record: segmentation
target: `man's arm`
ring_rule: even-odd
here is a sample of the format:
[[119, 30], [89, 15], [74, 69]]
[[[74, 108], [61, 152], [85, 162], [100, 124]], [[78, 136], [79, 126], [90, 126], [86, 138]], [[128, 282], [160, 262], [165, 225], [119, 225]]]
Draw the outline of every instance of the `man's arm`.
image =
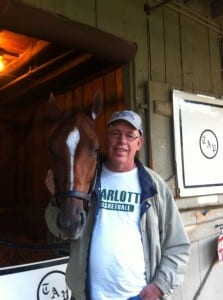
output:
[[[180, 214], [175, 201], [168, 187], [165, 187], [163, 192], [158, 193], [159, 209], [158, 215], [160, 227], [160, 236], [161, 256], [161, 260], [159, 265], [157, 268], [155, 276], [153, 280], [154, 284], [162, 290], [165, 295], [170, 293], [183, 282], [184, 277], [189, 258], [189, 253], [190, 243], [183, 224]], [[164, 197], [164, 199], [159, 199], [159, 197]]]

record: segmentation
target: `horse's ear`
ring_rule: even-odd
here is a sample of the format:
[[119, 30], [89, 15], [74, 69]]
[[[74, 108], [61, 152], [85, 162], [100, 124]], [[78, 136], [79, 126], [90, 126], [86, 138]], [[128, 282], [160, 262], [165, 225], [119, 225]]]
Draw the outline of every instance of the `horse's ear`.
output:
[[94, 96], [94, 97], [91, 109], [91, 116], [94, 121], [100, 113], [101, 113], [103, 104], [103, 95], [101, 90], [97, 90]]
[[59, 106], [56, 101], [56, 99], [53, 93], [51, 92], [48, 100], [51, 110], [51, 114], [54, 116], [52, 117], [58, 120], [61, 118], [62, 114], [62, 112]]

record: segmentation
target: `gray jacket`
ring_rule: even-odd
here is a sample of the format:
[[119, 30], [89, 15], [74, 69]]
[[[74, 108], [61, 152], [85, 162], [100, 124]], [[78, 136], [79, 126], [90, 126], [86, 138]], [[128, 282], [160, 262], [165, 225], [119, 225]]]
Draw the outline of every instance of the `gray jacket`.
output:
[[[190, 244], [181, 219], [177, 206], [169, 189], [161, 177], [150, 169], [144, 166], [138, 161], [136, 161], [138, 169], [139, 179], [142, 191], [141, 202], [141, 219], [140, 224], [144, 253], [147, 279], [148, 283], [153, 282], [161, 289], [164, 295], [163, 299], [168, 298], [172, 291], [182, 283], [186, 269], [189, 257], [189, 250]], [[88, 289], [88, 282], [90, 279], [88, 276], [88, 257], [93, 227], [100, 197], [100, 176], [98, 176], [94, 195], [91, 206], [89, 210], [85, 227], [81, 238], [72, 242], [69, 261], [66, 273], [66, 280], [68, 285], [72, 292], [73, 297], [77, 300], [89, 300]], [[48, 227], [53, 234], [60, 238], [60, 233], [56, 225], [58, 213], [58, 208], [49, 204], [46, 210], [46, 219]]]

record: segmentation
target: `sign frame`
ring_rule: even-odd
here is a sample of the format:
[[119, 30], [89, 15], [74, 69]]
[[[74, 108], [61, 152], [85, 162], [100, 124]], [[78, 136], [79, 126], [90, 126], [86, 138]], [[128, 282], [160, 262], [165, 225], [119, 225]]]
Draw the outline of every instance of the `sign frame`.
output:
[[223, 100], [212, 97], [184, 92], [177, 90], [172, 90], [173, 112], [174, 149], [175, 153], [176, 181], [177, 188], [176, 191], [178, 197], [184, 197], [210, 195], [223, 193], [223, 172], [220, 166], [223, 166]]
[[18, 265], [7, 267], [0, 268], [0, 284], [1, 298], [7, 300], [15, 300], [13, 299], [22, 300], [26, 299], [33, 300], [49, 300], [47, 299], [69, 300], [71, 296], [71, 291], [68, 287], [66, 283], [65, 276], [66, 269], [69, 257], [62, 257], [49, 260], [36, 262], [22, 265]]

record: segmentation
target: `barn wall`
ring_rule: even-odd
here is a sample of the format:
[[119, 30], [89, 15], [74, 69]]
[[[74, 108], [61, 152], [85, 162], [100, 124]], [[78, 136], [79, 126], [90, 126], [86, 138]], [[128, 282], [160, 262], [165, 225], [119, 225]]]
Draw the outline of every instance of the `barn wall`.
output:
[[[173, 130], [171, 104], [171, 89], [177, 89], [189, 92], [209, 95], [221, 98], [222, 92], [222, 78], [220, 44], [221, 33], [218, 26], [209, 26], [203, 21], [203, 17], [211, 16], [210, 1], [188, 1], [186, 8], [195, 10], [198, 15], [195, 17], [182, 7], [177, 12], [172, 4], [151, 11], [148, 17], [150, 69], [150, 74], [148, 82], [148, 101], [150, 121], [151, 145], [151, 166], [161, 174], [175, 193], [176, 189], [176, 179], [174, 155]], [[176, 200], [182, 216], [192, 244], [189, 264], [186, 279], [181, 289], [174, 294], [172, 299], [207, 299], [207, 289], [211, 288], [216, 298], [221, 300], [222, 294], [217, 291], [220, 284], [218, 265], [216, 261], [217, 238], [221, 232], [214, 225], [223, 223], [222, 195], [217, 195], [215, 203], [210, 205], [211, 197], [207, 196], [207, 204], [200, 205], [197, 197], [181, 198]], [[201, 293], [200, 298], [197, 293]]]
[[[145, 1], [129, 0], [118, 1], [100, 0], [96, 1], [90, 0], [65, 1], [55, 0], [23, 0], [22, 2], [66, 17], [92, 26], [137, 43], [138, 50], [135, 60], [127, 66], [123, 66], [125, 89], [124, 99], [126, 105], [138, 111], [142, 114], [146, 129], [145, 144], [142, 159], [161, 174], [175, 193], [176, 183], [174, 161], [172, 124], [171, 101], [170, 91], [174, 88], [195, 93], [201, 93], [221, 97], [222, 92], [221, 52], [220, 52], [219, 39], [222, 35], [219, 25], [213, 21], [209, 22], [205, 21], [208, 17], [211, 17], [210, 0], [178, 1], [179, 5], [177, 9], [172, 0], [169, 4], [144, 12]], [[209, 271], [216, 255], [216, 239], [219, 233], [214, 226], [219, 223], [223, 223], [223, 195], [217, 195], [217, 203], [200, 207], [197, 197], [176, 199], [179, 208], [192, 243], [190, 263], [184, 285], [181, 290], [176, 291], [172, 299], [181, 300], [192, 299]], [[161, 1], [146, 1], [152, 6]], [[214, 274], [217, 283], [221, 284], [221, 279]], [[196, 15], [191, 14], [190, 8], [195, 11]], [[110, 98], [115, 99], [113, 93]], [[214, 297], [214, 287], [212, 287]], [[106, 114], [102, 117], [107, 118]], [[182, 8], [183, 1], [185, 4]]]

